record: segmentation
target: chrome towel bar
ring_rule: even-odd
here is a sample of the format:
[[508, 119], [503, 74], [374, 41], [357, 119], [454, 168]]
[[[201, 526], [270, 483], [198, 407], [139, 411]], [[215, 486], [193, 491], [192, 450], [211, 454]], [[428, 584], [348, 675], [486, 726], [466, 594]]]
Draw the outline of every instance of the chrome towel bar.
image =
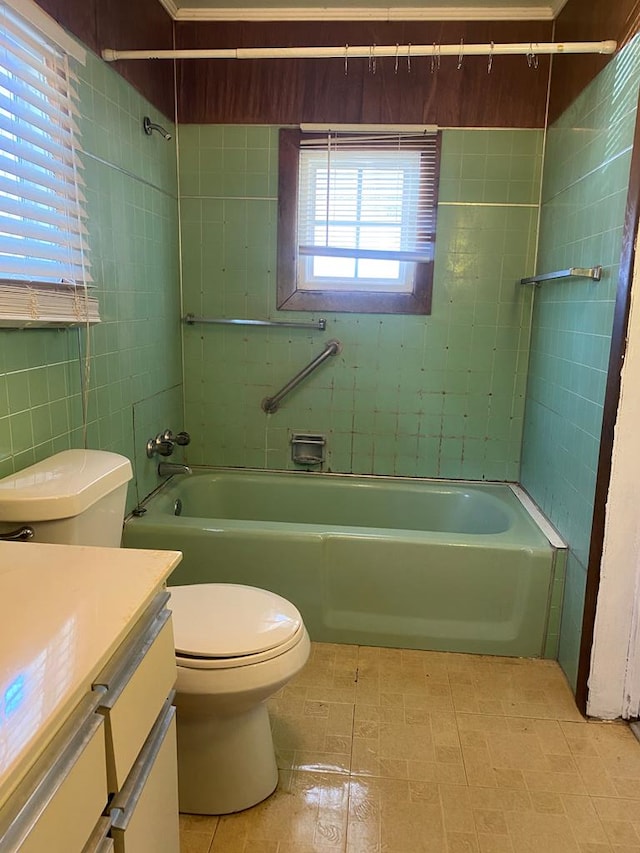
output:
[[301, 382], [329, 357], [337, 354], [341, 352], [342, 346], [340, 342], [336, 340], [332, 340], [326, 343], [325, 349], [274, 395], [271, 397], [264, 398], [261, 404], [263, 411], [269, 414], [276, 412], [281, 402], [287, 394], [291, 392]]
[[520, 284], [536, 284], [545, 281], [568, 277], [581, 277], [590, 278], [597, 281], [601, 281], [602, 271], [602, 266], [596, 266], [591, 268], [572, 267], [564, 270], [541, 274], [531, 277], [524, 278], [520, 280]]
[[198, 317], [191, 313], [184, 315], [183, 321], [188, 325], [201, 324], [233, 325], [246, 326], [278, 327], [291, 328], [310, 329], [322, 331], [326, 330], [326, 319], [322, 318], [314, 322], [292, 321], [280, 321], [245, 319], [209, 318], [202, 317]]

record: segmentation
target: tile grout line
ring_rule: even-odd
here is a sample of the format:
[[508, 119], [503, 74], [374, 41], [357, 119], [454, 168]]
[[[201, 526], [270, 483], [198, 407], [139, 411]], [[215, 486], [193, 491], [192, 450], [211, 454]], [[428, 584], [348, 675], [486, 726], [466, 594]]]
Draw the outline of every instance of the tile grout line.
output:
[[355, 733], [355, 713], [357, 701], [357, 694], [359, 678], [360, 658], [360, 651], [363, 646], [357, 645], [356, 665], [354, 675], [355, 691], [352, 711], [351, 732], [349, 758], [349, 773], [348, 773], [345, 833], [343, 849], [343, 853], [347, 853], [351, 811], [351, 799], [353, 772], [353, 757]]

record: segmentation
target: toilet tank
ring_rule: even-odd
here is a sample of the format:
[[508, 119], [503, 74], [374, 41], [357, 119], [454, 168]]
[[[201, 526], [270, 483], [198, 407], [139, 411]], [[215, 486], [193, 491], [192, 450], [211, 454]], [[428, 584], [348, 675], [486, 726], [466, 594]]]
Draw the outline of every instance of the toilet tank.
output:
[[125, 510], [127, 483], [133, 477], [129, 459], [111, 452], [94, 450], [65, 450], [0, 481], [0, 532], [6, 532], [27, 524], [34, 529], [34, 541], [49, 543], [119, 547]]

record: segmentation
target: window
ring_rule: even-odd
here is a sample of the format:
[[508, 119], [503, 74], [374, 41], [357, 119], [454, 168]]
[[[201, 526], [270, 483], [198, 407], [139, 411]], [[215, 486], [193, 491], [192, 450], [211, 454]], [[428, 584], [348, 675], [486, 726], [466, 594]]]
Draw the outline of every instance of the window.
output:
[[[87, 295], [86, 286], [90, 280], [79, 161], [76, 96], [67, 53], [11, 7], [11, 2], [0, 0], [0, 326], [69, 325], [99, 321], [96, 299]], [[36, 5], [22, 2], [20, 8], [28, 11], [35, 5], [34, 15], [51, 30], [51, 21]]]
[[308, 134], [289, 129], [280, 131], [278, 257], [278, 308], [289, 310], [326, 310], [383, 313], [430, 313], [436, 221], [439, 136], [435, 131], [343, 133]]

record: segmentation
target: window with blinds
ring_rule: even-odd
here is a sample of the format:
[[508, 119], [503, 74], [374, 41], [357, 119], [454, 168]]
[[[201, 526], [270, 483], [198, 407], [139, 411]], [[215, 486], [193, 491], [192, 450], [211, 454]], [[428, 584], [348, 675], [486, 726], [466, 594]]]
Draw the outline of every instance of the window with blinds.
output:
[[67, 53], [11, 7], [11, 3], [0, 0], [0, 326], [62, 326], [99, 321], [97, 300], [87, 292], [87, 285], [91, 280], [87, 249], [84, 203], [78, 153], [77, 99]]
[[[436, 227], [439, 139], [437, 131], [424, 129], [418, 131], [306, 134], [287, 130], [281, 132], [279, 246], [279, 298], [279, 308], [414, 313], [429, 313]], [[295, 209], [290, 198], [295, 181]], [[295, 159], [295, 176], [291, 165]]]

